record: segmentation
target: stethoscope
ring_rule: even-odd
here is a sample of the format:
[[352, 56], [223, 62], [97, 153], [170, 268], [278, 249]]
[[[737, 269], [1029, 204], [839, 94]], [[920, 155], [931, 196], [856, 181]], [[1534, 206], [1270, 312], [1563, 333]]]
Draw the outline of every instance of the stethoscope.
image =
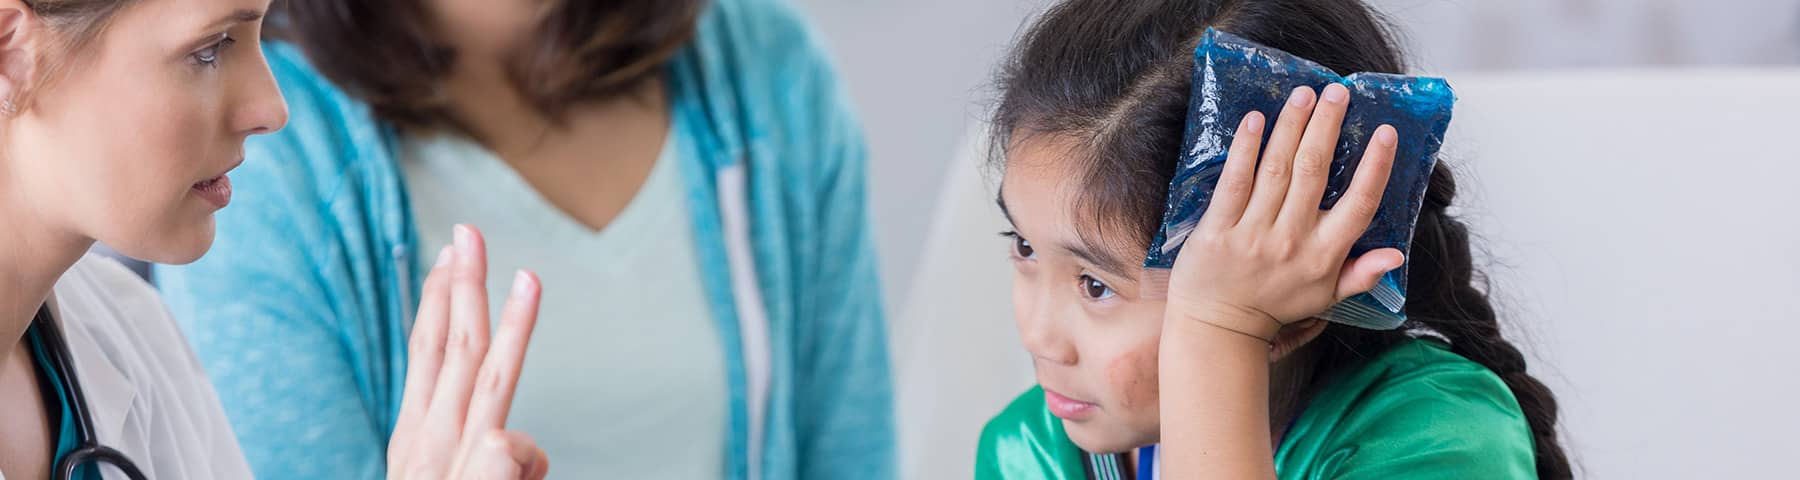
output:
[[61, 459], [54, 468], [52, 478], [59, 480], [73, 479], [76, 470], [84, 464], [111, 464], [126, 475], [129, 480], [146, 480], [145, 476], [132, 461], [119, 451], [99, 444], [84, 393], [75, 375], [69, 350], [57, 324], [47, 306], [41, 306], [34, 320], [42, 338], [44, 350], [54, 373], [60, 380], [61, 395], [67, 399], [74, 417], [78, 440], [77, 448]]

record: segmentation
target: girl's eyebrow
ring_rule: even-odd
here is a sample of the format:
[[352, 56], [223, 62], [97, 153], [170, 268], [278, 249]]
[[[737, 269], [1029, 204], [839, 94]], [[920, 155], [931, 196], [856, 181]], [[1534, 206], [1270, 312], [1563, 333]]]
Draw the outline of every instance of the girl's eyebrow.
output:
[[1092, 243], [1083, 237], [1080, 244], [1071, 246], [1065, 245], [1056, 246], [1068, 251], [1073, 255], [1105, 272], [1130, 282], [1135, 282], [1137, 276], [1126, 264], [1111, 256], [1105, 254], [1106, 249]]
[[[1078, 245], [1064, 245], [1059, 242], [1051, 242], [1050, 246], [1067, 251], [1078, 258], [1098, 268], [1104, 272], [1118, 277], [1126, 281], [1135, 282], [1137, 276], [1127, 264], [1104, 253], [1108, 250], [1091, 242], [1084, 236]], [[1016, 228], [1017, 224], [1010, 215], [1003, 195], [1004, 185], [999, 189], [1003, 192], [996, 195], [996, 203], [1009, 224]]]

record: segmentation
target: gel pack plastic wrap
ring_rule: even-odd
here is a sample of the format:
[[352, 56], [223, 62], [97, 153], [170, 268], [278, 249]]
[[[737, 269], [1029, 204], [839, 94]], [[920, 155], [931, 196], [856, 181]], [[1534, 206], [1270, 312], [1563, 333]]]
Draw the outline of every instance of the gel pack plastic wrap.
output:
[[[1328, 185], [1319, 208], [1330, 209], [1344, 193], [1375, 129], [1382, 124], [1394, 125], [1398, 133], [1397, 151], [1391, 176], [1379, 208], [1368, 230], [1356, 241], [1350, 253], [1351, 258], [1376, 249], [1392, 247], [1410, 255], [1409, 246], [1425, 189], [1452, 113], [1455, 95], [1443, 79], [1360, 72], [1344, 77], [1321, 65], [1228, 33], [1209, 29], [1194, 52], [1195, 64], [1183, 151], [1170, 187], [1161, 227], [1156, 231], [1145, 261], [1147, 275], [1167, 275], [1182, 245], [1207, 208], [1240, 120], [1252, 110], [1264, 113], [1271, 132], [1291, 90], [1304, 85], [1319, 90], [1333, 82], [1348, 87], [1351, 98], [1329, 172]], [[1371, 292], [1357, 295], [1331, 308], [1322, 318], [1332, 321], [1372, 329], [1393, 329], [1403, 324], [1407, 265], [1386, 274]]]

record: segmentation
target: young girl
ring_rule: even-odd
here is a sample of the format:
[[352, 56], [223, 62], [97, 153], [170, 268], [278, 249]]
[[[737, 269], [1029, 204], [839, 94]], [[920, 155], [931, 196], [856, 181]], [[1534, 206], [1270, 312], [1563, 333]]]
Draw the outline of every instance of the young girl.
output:
[[1387, 249], [1344, 260], [1378, 204], [1399, 131], [1378, 128], [1350, 190], [1332, 211], [1316, 209], [1349, 95], [1342, 86], [1296, 90], [1273, 125], [1257, 112], [1243, 118], [1214, 202], [1172, 270], [1166, 300], [1151, 300], [1137, 273], [1159, 219], [1182, 142], [1196, 42], [1209, 26], [1324, 64], [1340, 73], [1405, 71], [1400, 55], [1373, 12], [1356, 0], [1068, 0], [1050, 9], [1020, 40], [1002, 73], [995, 129], [1003, 173], [999, 204], [1013, 226], [1014, 314], [1039, 382], [988, 423], [980, 441], [977, 478], [1569, 478], [1572, 472], [1555, 434], [1556, 401], [1545, 386], [1528, 374], [1520, 351], [1501, 337], [1494, 309], [1475, 285], [1466, 226], [1446, 212], [1456, 194], [1452, 172], [1441, 163], [1433, 170], [1411, 248], [1407, 326], [1393, 331], [1365, 330], [1312, 319], [1336, 302], [1369, 289], [1383, 272], [1401, 265], [1400, 251]]

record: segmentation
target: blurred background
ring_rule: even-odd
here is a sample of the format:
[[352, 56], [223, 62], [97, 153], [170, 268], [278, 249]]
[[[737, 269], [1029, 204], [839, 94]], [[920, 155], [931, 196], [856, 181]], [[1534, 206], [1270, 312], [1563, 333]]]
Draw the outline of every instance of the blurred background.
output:
[[[1800, 379], [1789, 338], [1800, 334], [1800, 309], [1790, 300], [1800, 288], [1800, 219], [1776, 197], [1800, 174], [1800, 151], [1785, 141], [1800, 125], [1791, 115], [1800, 102], [1800, 0], [1371, 0], [1399, 29], [1418, 73], [1449, 77], [1462, 99], [1443, 153], [1461, 172], [1463, 210], [1477, 231], [1508, 334], [1529, 353], [1533, 372], [1555, 389], [1562, 404], [1562, 429], [1583, 478], [1782, 478], [1794, 476], [1783, 459], [1800, 448], [1792, 432], [1800, 428]], [[980, 175], [982, 117], [995, 95], [988, 86], [994, 65], [1021, 26], [1051, 2], [1036, 0], [797, 0], [827, 40], [860, 109], [872, 150], [872, 201], [890, 307], [907, 479], [968, 478], [980, 425], [1033, 380], [1010, 319], [1009, 277], [991, 183]]]

